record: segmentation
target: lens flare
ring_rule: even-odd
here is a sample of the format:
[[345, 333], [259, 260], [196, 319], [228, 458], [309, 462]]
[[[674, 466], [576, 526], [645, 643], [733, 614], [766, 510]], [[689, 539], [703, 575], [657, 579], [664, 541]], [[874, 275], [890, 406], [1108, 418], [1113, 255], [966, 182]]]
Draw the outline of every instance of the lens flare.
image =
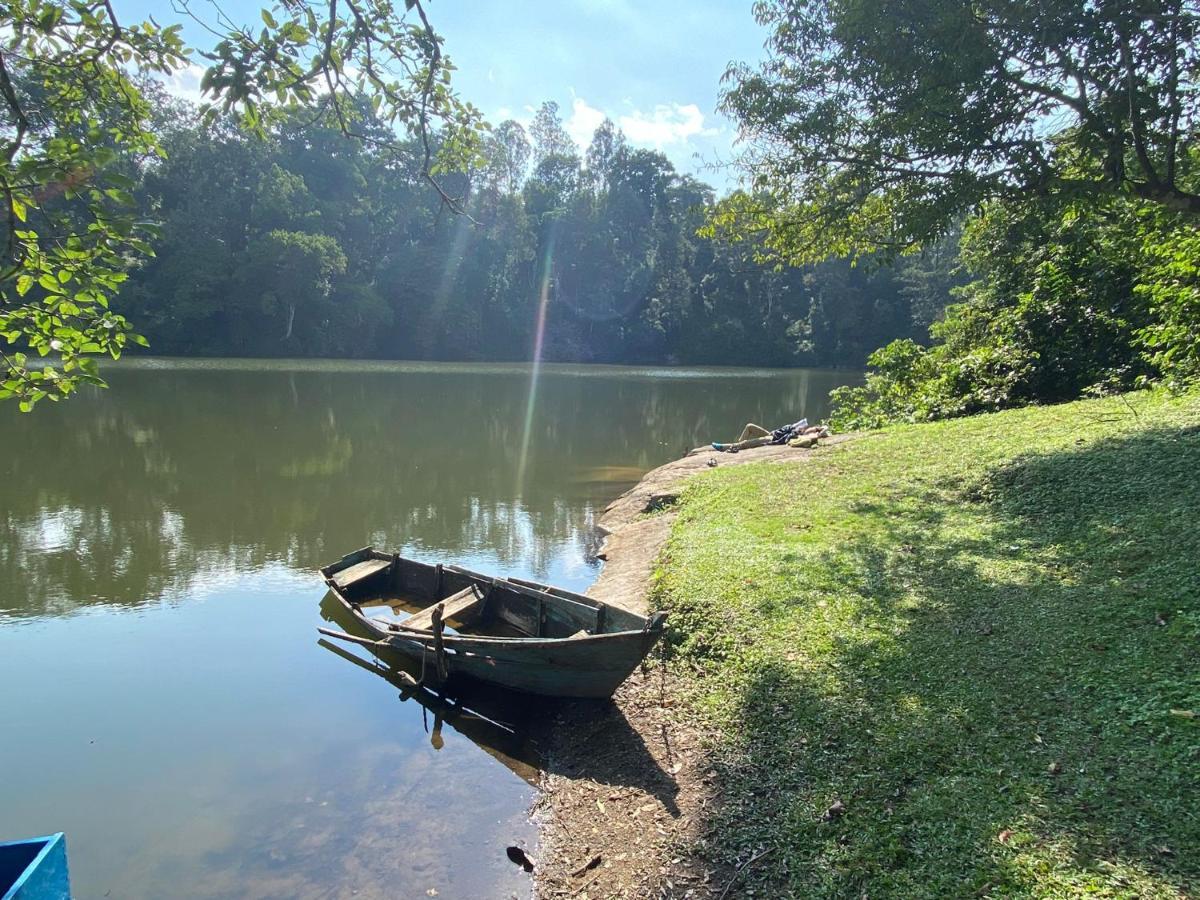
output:
[[538, 383], [543, 352], [548, 303], [550, 294], [550, 284], [555, 240], [552, 232], [547, 243], [542, 262], [530, 382], [517, 475], [517, 493], [519, 497], [523, 491], [537, 395]]
[[468, 216], [459, 215], [456, 222], [450, 248], [446, 258], [438, 288], [434, 296], [430, 309], [430, 321], [435, 324], [443, 316], [453, 290], [458, 271], [461, 266], [472, 226]]

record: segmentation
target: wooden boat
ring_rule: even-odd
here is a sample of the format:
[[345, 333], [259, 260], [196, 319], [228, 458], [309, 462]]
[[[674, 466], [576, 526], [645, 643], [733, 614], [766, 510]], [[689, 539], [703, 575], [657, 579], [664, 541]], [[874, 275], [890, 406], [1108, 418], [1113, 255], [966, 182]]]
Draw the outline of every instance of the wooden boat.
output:
[[[370, 638], [320, 628], [322, 634], [371, 647], [386, 646], [416, 661], [421, 684], [439, 684], [462, 676], [529, 693], [555, 697], [606, 698], [630, 675], [662, 635], [666, 616], [662, 613], [641, 616], [582, 595], [525, 579], [494, 578], [456, 566], [427, 564], [366, 547], [320, 570], [333, 594]], [[367, 613], [391, 611], [392, 618]]]
[[70, 900], [70, 891], [65, 836], [61, 832], [48, 836], [9, 842], [0, 843], [0, 897], [4, 900]]

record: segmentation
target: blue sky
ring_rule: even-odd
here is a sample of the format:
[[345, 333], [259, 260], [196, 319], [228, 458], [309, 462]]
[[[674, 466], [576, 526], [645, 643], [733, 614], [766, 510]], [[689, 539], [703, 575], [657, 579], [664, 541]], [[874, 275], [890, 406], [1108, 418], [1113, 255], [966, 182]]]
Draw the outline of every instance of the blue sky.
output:
[[[634, 145], [660, 150], [682, 171], [690, 172], [722, 190], [732, 186], [734, 174], [709, 167], [730, 159], [735, 133], [734, 125], [716, 113], [721, 75], [730, 61], [759, 59], [766, 34], [753, 19], [749, 0], [523, 0], [426, 0], [426, 11], [458, 68], [454, 80], [462, 96], [477, 105], [494, 124], [509, 116], [526, 124], [542, 100], [556, 100], [570, 133], [583, 145], [605, 115], [613, 119]], [[116, 5], [121, 16], [132, 18], [153, 14], [160, 23], [178, 21], [168, 1], [124, 0]], [[222, 4], [229, 14], [244, 12], [249, 20], [258, 5], [233, 1]], [[185, 94], [195, 90], [195, 75], [179, 75], [175, 88]], [[202, 46], [206, 34], [194, 26], [184, 29], [189, 42]], [[201, 14], [208, 8], [203, 0], [193, 0], [193, 9]]]

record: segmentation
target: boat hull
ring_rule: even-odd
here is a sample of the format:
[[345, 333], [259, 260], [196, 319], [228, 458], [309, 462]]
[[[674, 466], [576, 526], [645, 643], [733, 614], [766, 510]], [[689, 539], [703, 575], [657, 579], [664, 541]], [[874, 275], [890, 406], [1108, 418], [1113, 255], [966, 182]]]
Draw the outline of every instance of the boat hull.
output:
[[70, 900], [70, 887], [64, 834], [60, 832], [54, 835], [18, 841], [0, 843], [0, 899], [5, 900]]
[[[604, 635], [573, 640], [574, 646], [565, 646], [565, 641], [525, 639], [477, 641], [465, 646], [456, 642], [446, 655], [448, 677], [465, 676], [524, 692], [548, 696], [587, 698], [608, 698], [636, 668], [658, 639], [659, 634]], [[387, 643], [389, 647], [423, 665], [427, 680], [436, 675], [436, 654], [428, 643], [409, 639], [374, 626], [370, 619], [361, 618], [359, 623], [377, 639]]]
[[[607, 698], [634, 671], [663, 634], [665, 615], [643, 617], [606, 607], [593, 599], [533, 582], [491, 578], [462, 569], [437, 567], [436, 588], [429, 591], [431, 603], [471, 581], [491, 591], [501, 590], [520, 602], [512, 604], [540, 629], [548, 622], [569, 630], [592, 617], [598, 631], [606, 620], [621, 629], [593, 634], [581, 630], [568, 637], [504, 637], [485, 634], [445, 634], [442, 639], [445, 680], [465, 677], [536, 695], [579, 698]], [[322, 570], [332, 594], [366, 636], [415, 661], [426, 683], [440, 681], [434, 635], [412, 634], [369, 616], [351, 586], [337, 584], [336, 574], [372, 558], [387, 560], [388, 556], [367, 547]], [[371, 577], [407, 584], [420, 581], [436, 583], [429, 566], [393, 556], [395, 570], [372, 573]], [[526, 621], [518, 615], [512, 622]]]

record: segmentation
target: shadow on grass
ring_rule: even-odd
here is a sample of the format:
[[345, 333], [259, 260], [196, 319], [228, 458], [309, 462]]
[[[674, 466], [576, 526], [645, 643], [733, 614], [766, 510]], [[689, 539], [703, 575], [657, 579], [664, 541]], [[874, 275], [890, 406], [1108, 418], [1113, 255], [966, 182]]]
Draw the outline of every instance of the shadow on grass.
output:
[[[745, 873], [741, 883], [802, 896], [946, 896], [1087, 891], [1133, 896], [1148, 891], [1185, 895], [1200, 883], [1200, 726], [1171, 710], [1200, 708], [1200, 485], [1200, 434], [1193, 430], [1144, 431], [1064, 452], [1024, 457], [958, 490], [959, 504], [861, 504], [854, 512], [873, 516], [875, 535], [828, 551], [820, 558], [784, 557], [789, 576], [811, 584], [835, 578], [860, 611], [851, 624], [840, 623], [808, 659], [792, 653], [785, 634], [748, 660], [738, 699], [738, 720], [721, 769], [728, 799], [714, 820], [718, 859], [735, 866], [769, 845], [776, 851]], [[757, 609], [763, 632], [786, 621], [808, 633], [776, 604]]]

